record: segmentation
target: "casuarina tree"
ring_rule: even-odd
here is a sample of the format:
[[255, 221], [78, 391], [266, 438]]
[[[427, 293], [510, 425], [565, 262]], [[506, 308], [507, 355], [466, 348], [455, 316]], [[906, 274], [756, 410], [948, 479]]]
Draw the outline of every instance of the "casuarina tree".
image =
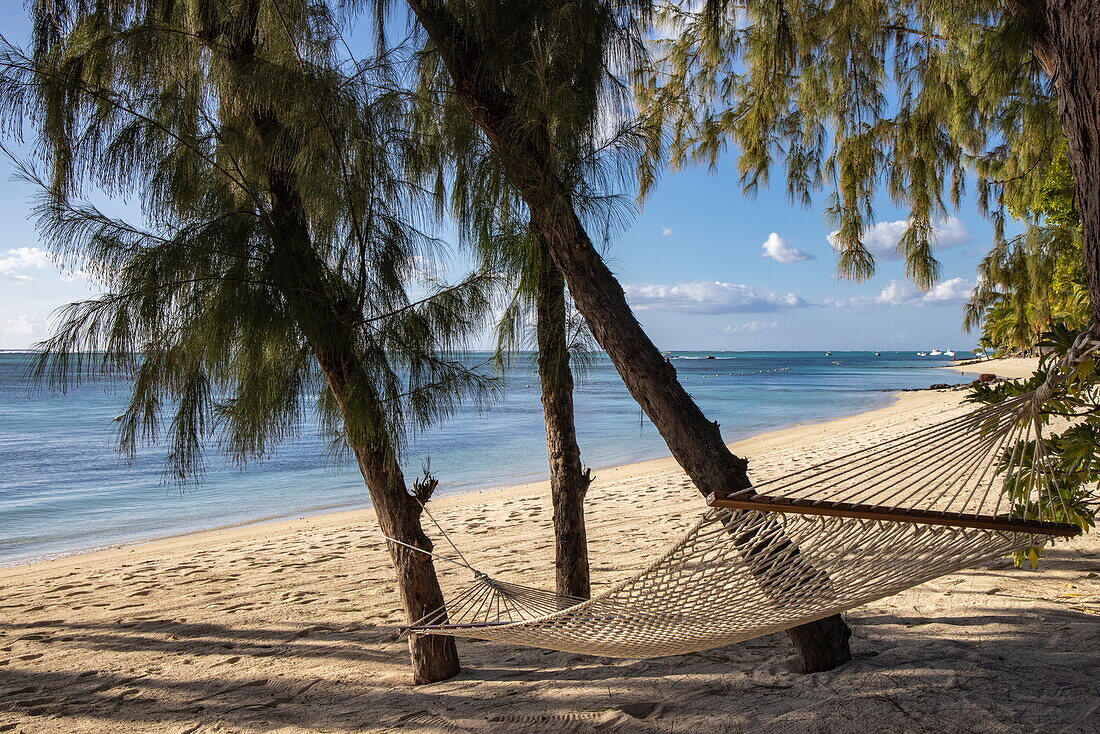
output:
[[[593, 477], [582, 461], [576, 431], [574, 401], [574, 367], [589, 356], [590, 333], [572, 305], [563, 276], [553, 262], [542, 236], [530, 224], [522, 198], [510, 183], [499, 158], [481, 134], [465, 108], [449, 93], [449, 78], [437, 62], [437, 56], [429, 50], [419, 55], [412, 117], [417, 163], [411, 167], [426, 186], [434, 187], [438, 198], [450, 201], [450, 213], [461, 240], [478, 256], [485, 270], [496, 272], [506, 287], [496, 329], [498, 366], [508, 370], [524, 360], [516, 355], [535, 346], [547, 445], [554, 524], [556, 592], [571, 597], [588, 598], [591, 588], [583, 502]], [[618, 220], [623, 208], [619, 197], [591, 196], [578, 190], [577, 199], [598, 212], [605, 223]], [[586, 182], [614, 164], [614, 146], [607, 146], [602, 154], [574, 162], [586, 171], [580, 178]], [[539, 114], [560, 116], [568, 110], [548, 105], [539, 109]]]
[[[607, 352], [629, 391], [657, 428], [676, 459], [702, 494], [750, 488], [746, 461], [727, 450], [718, 425], [709, 421], [676, 379], [675, 370], [646, 335], [629, 307], [623, 290], [597, 251], [583, 205], [592, 186], [583, 166], [608, 144], [621, 146], [624, 155], [654, 144], [643, 136], [617, 135], [615, 120], [631, 107], [624, 77], [644, 61], [644, 37], [650, 13], [649, 4], [589, 2], [562, 4], [536, 4], [521, 2], [466, 3], [449, 0], [407, 0], [427, 43], [424, 52], [436, 61], [446, 80], [445, 96], [463, 108], [493, 152], [510, 185], [520, 194], [534, 231], [542, 237], [554, 266], [562, 273], [574, 301], [599, 345]], [[790, 633], [801, 655], [798, 667], [806, 672], [833, 668], [850, 658], [847, 627], [838, 615], [794, 628]], [[752, 539], [746, 539], [746, 555], [752, 556]]]
[[498, 323], [498, 353], [503, 360], [514, 360], [519, 349], [529, 343], [529, 327], [533, 321], [534, 338], [547, 444], [555, 542], [555, 587], [558, 594], [587, 599], [591, 592], [590, 573], [584, 507], [584, 500], [592, 480], [591, 471], [583, 465], [577, 437], [574, 403], [574, 366], [577, 356], [587, 356], [587, 331], [571, 307], [564, 279], [553, 263], [539, 235], [527, 228], [505, 239], [512, 247], [501, 255], [511, 264], [507, 269], [512, 284], [511, 295]]
[[[2, 99], [11, 132], [31, 131], [47, 163], [41, 212], [45, 242], [69, 263], [103, 286], [104, 295], [68, 306], [42, 350], [38, 368], [60, 385], [104, 373], [131, 375], [133, 388], [119, 428], [124, 450], [161, 437], [168, 445], [168, 473], [183, 481], [201, 474], [205, 445], [214, 441], [237, 460], [259, 459], [297, 431], [309, 412], [317, 416], [323, 434], [354, 457], [366, 485], [383, 534], [399, 542], [390, 546], [399, 594], [408, 619], [414, 620], [444, 604], [432, 561], [420, 518], [432, 481], [408, 486], [399, 461], [407, 432], [447, 414], [463, 395], [484, 393], [485, 379], [451, 356], [487, 312], [487, 280], [476, 275], [450, 289], [428, 283], [420, 298], [409, 296], [410, 279], [434, 244], [418, 227], [428, 205], [402, 175], [408, 139], [402, 95], [392, 93], [385, 59], [337, 59], [340, 37], [326, 5], [308, 0], [181, 0], [88, 3], [59, 0], [36, 7], [34, 48], [26, 54], [8, 45], [3, 50]], [[415, 683], [444, 679], [460, 670], [452, 638], [415, 636], [408, 639]], [[141, 202], [143, 221], [128, 224], [79, 201], [88, 188]]]

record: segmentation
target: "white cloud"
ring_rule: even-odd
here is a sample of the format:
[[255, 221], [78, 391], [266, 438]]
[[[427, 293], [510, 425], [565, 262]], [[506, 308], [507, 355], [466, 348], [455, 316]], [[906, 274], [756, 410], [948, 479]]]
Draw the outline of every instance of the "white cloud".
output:
[[[873, 225], [864, 230], [863, 241], [865, 248], [879, 260], [897, 260], [902, 259], [896, 249], [899, 241], [909, 225], [909, 220], [897, 220], [890, 222], [881, 222]], [[933, 224], [932, 243], [932, 251], [940, 251], [969, 243], [973, 239], [962, 221], [956, 217], [952, 216]], [[831, 246], [839, 250], [836, 237], [837, 232], [833, 231], [827, 238]]]
[[7, 319], [0, 324], [0, 336], [21, 337], [25, 337], [35, 335], [42, 332], [44, 324], [41, 320], [29, 318], [27, 315], [21, 315], [13, 319]]
[[786, 241], [773, 231], [761, 246], [762, 252], [761, 256], [770, 258], [780, 263], [791, 263], [816, 259], [814, 255], [790, 246]]
[[673, 230], [671, 228], [667, 227], [663, 227], [662, 230], [662, 236], [667, 237], [672, 235], [673, 234]]
[[969, 299], [977, 283], [958, 277], [950, 279], [938, 284], [924, 294], [923, 301], [931, 303], [962, 303]]
[[0, 277], [16, 281], [25, 281], [32, 280], [31, 276], [24, 274], [22, 270], [46, 268], [52, 264], [48, 253], [38, 248], [30, 247], [22, 247], [8, 250], [6, 254], [0, 258]]
[[770, 321], [755, 320], [738, 325], [727, 325], [724, 330], [727, 333], [753, 333], [780, 329], [780, 324], [776, 321]]
[[892, 280], [875, 297], [861, 296], [839, 300], [827, 299], [826, 304], [841, 308], [863, 308], [877, 306], [912, 306], [961, 304], [969, 298], [976, 284], [972, 281], [959, 277], [947, 280], [935, 286], [927, 292], [923, 292], [909, 281]]
[[883, 289], [875, 300], [880, 304], [894, 306], [912, 304], [921, 300], [925, 294], [909, 281], [891, 280], [889, 284]]
[[629, 302], [638, 310], [662, 310], [704, 314], [749, 313], [762, 313], [809, 306], [810, 304], [794, 293], [781, 294], [757, 290], [745, 285], [713, 281], [697, 281], [672, 285], [644, 284], [623, 286]]

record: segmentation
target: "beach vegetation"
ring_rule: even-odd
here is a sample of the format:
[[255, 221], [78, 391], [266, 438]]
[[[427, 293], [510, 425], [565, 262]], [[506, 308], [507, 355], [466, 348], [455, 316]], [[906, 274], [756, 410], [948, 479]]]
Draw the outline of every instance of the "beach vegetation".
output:
[[[574, 403], [574, 367], [583, 364], [592, 351], [592, 337], [572, 302], [562, 274], [553, 261], [541, 234], [532, 226], [522, 197], [508, 179], [499, 157], [480, 132], [472, 118], [447, 90], [449, 81], [429, 43], [418, 56], [413, 97], [412, 129], [418, 156], [413, 167], [425, 187], [435, 187], [439, 198], [449, 201], [450, 214], [461, 242], [480, 259], [483, 269], [497, 273], [506, 285], [495, 328], [496, 364], [502, 370], [528, 366], [520, 353], [535, 347], [546, 436], [554, 521], [556, 589], [562, 595], [587, 599], [591, 588], [583, 503], [593, 476], [583, 464], [576, 431]], [[607, 191], [606, 180], [616, 174], [618, 142], [612, 141], [601, 150], [591, 151], [584, 138], [564, 137], [553, 144], [561, 160], [571, 157], [569, 175], [576, 183], [573, 198], [589, 215], [589, 222], [600, 222], [607, 231], [629, 218], [629, 205], [619, 196]], [[562, 102], [563, 90], [552, 86], [529, 112], [544, 119], [544, 126], [568, 137], [577, 124], [572, 106]]]
[[[1100, 177], [1091, 141], [1100, 138], [1100, 84], [1088, 70], [1100, 63], [1094, 3], [901, 0], [874, 3], [711, 0], [700, 4], [661, 3], [657, 16], [664, 33], [652, 71], [638, 75], [639, 101], [647, 118], [668, 135], [668, 151], [654, 147], [643, 162], [642, 182], [654, 181], [667, 160], [676, 166], [698, 160], [713, 165], [729, 147], [736, 151], [743, 189], [750, 192], [768, 184], [774, 168], [781, 168], [791, 200], [808, 204], [818, 191], [827, 194], [826, 211], [836, 228], [831, 238], [841, 276], [860, 280], [874, 273], [875, 261], [863, 238], [874, 221], [876, 197], [884, 196], [908, 212], [908, 226], [896, 246], [910, 276], [920, 287], [930, 288], [941, 275], [935, 252], [937, 222], [963, 203], [969, 187], [995, 226], [994, 260], [1019, 248], [1041, 247], [1034, 242], [1004, 243], [1007, 213], [1035, 211], [1036, 193], [1065, 191], [1049, 185], [1062, 167], [1072, 173], [1082, 230], [1080, 244], [1090, 299], [1090, 321], [1100, 315]], [[1047, 206], [1044, 216], [1062, 219], [1070, 213]]]
[[503, 364], [513, 363], [521, 347], [534, 341], [547, 445], [555, 541], [555, 589], [559, 595], [586, 599], [592, 594], [584, 508], [584, 500], [592, 480], [591, 470], [583, 465], [577, 435], [573, 397], [575, 368], [579, 364], [582, 369], [592, 354], [591, 336], [569, 298], [564, 278], [554, 264], [539, 234], [528, 228], [505, 240], [513, 247], [502, 254], [509, 267], [513, 289], [497, 323], [497, 359]]
[[1063, 150], [1051, 163], [1029, 201], [1020, 196], [1018, 208], [1010, 209], [1008, 213], [1022, 225], [1024, 231], [1017, 236], [999, 239], [978, 266], [978, 283], [964, 310], [964, 326], [969, 330], [980, 330], [980, 346], [995, 348], [1003, 354], [1030, 352], [1037, 348], [1045, 333], [1058, 324], [1080, 332], [1089, 326], [1092, 317], [1082, 250], [1080, 213], [1075, 197], [1075, 183]]

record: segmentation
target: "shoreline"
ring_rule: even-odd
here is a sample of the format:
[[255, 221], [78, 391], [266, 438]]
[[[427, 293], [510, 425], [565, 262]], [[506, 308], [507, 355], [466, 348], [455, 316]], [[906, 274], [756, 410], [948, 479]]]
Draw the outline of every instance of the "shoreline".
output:
[[[85, 556], [106, 553], [197, 536], [254, 527], [262, 527], [338, 515], [353, 515], [370, 512], [372, 507], [368, 496], [361, 502], [314, 506], [283, 514], [269, 515], [253, 519], [167, 533], [146, 538], [101, 544], [69, 551], [62, 551], [21, 559], [8, 563], [0, 562], [0, 575], [5, 570]], [[750, 432], [726, 444], [732, 449], [740, 443], [774, 433], [823, 424], [855, 417], [892, 407], [902, 395], [927, 389], [884, 390], [881, 404], [866, 410], [776, 426]], [[549, 479], [545, 478], [522, 482], [504, 482], [476, 487], [465, 487], [437, 495], [433, 500], [436, 504], [447, 499], [511, 490], [526, 490], [536, 487], [545, 487], [548, 493]], [[628, 471], [651, 462], [671, 461], [672, 457], [663, 443], [661, 454], [650, 458], [591, 467], [593, 472]]]
[[[306, 526], [327, 527], [363, 520], [375, 523], [373, 512], [368, 500], [364, 507], [335, 507], [328, 511], [306, 510], [307, 514], [294, 513], [187, 531], [122, 543], [115, 543], [24, 560], [0, 566], [0, 580], [23, 571], [31, 571], [40, 567], [76, 565], [118, 555], [144, 551], [154, 552], [211, 542], [257, 538], [267, 533], [292, 532]], [[845, 427], [850, 423], [873, 419], [880, 414], [888, 415], [903, 403], [934, 391], [923, 389], [890, 391], [885, 395], [883, 404], [867, 410], [840, 416], [791, 424], [754, 433], [726, 444], [732, 451], [744, 456], [758, 448], [785, 441], [812, 428], [827, 432], [830, 426]], [[494, 485], [442, 494], [432, 500], [433, 508], [460, 508], [494, 496], [501, 499], [533, 495], [549, 496], [549, 479]], [[680, 470], [672, 456], [666, 452], [663, 456], [593, 469], [593, 474], [610, 475], [617, 482], [643, 477], [657, 471]]]
[[[977, 734], [1017, 731], [1086, 731], [1100, 693], [1100, 533], [1049, 548], [1037, 572], [998, 558], [978, 568], [959, 571], [846, 612], [853, 630], [852, 662], [827, 673], [797, 676], [784, 667], [791, 645], [783, 633], [699, 653], [643, 660], [616, 660], [464, 639], [457, 641], [463, 671], [453, 679], [423, 686], [410, 685], [407, 642], [397, 630], [405, 621], [388, 548], [369, 508], [220, 529], [0, 569], [0, 731], [139, 734], [276, 731], [285, 734], [415, 731], [624, 731], [647, 733], [712, 730], [718, 720], [731, 731], [909, 732], [913, 710]], [[706, 510], [704, 500], [673, 459], [659, 458], [598, 471], [586, 497], [586, 525], [594, 594], [623, 582], [663, 555]], [[553, 510], [547, 481], [441, 497], [431, 503], [432, 514], [472, 565], [494, 578], [541, 589], [554, 588]], [[829, 457], [864, 451], [970, 410], [960, 390], [923, 390], [893, 395], [889, 405], [842, 418], [766, 432], [731, 444], [759, 482]], [[445, 597], [452, 600], [471, 583], [469, 569], [435, 563]], [[1035, 706], [1036, 679], [1074, 692], [1054, 706]], [[436, 528], [425, 520], [437, 554], [456, 557]]]
[[940, 368], [964, 374], [975, 374], [991, 373], [1000, 378], [1008, 380], [1030, 378], [1038, 366], [1038, 358], [1023, 358], [1016, 357], [1012, 358], [993, 359], [962, 365], [945, 365]]

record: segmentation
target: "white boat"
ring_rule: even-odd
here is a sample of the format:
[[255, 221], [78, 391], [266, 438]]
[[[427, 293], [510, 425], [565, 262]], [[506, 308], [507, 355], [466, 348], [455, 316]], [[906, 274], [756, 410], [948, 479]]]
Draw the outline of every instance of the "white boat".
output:
[[938, 348], [933, 348], [928, 354], [928, 356], [939, 356], [943, 354]]
[[947, 349], [949, 350], [944, 351], [944, 355], [950, 357], [954, 358], [956, 356], [956, 352], [951, 349]]
[[916, 356], [928, 356], [928, 353], [924, 352], [918, 352], [917, 351]]

